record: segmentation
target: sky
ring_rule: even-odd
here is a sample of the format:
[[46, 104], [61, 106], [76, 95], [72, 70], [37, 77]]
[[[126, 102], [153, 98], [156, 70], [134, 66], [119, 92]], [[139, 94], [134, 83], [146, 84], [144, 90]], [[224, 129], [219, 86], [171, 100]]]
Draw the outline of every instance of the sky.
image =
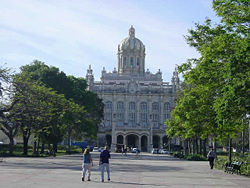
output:
[[135, 36], [142, 41], [146, 48], [146, 53], [145, 68], [150, 70], [150, 72], [155, 73], [160, 69], [162, 71], [164, 81], [170, 82], [175, 66], [184, 63], [190, 58], [200, 57], [194, 48], [187, 46], [184, 36], [188, 34], [188, 30], [194, 27], [194, 23], [204, 23], [205, 18], [208, 17], [215, 21], [218, 20], [211, 6], [213, 0], [0, 0], [0, 66], [8, 67], [17, 72], [21, 66], [29, 64], [36, 59], [44, 62], [48, 65], [57, 67], [68, 75], [72, 75], [76, 77], [85, 77], [88, 66], [91, 65], [96, 81], [100, 80], [101, 72], [103, 67], [110, 73], [117, 65], [117, 51], [118, 45], [122, 40], [128, 36], [128, 30], [132, 24], [135, 29]]

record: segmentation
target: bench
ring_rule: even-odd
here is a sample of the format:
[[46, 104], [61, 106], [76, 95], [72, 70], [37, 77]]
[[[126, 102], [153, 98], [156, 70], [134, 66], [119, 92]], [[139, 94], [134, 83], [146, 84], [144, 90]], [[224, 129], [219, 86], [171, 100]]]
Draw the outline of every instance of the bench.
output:
[[237, 161], [232, 161], [234, 162], [229, 163], [231, 162], [227, 162], [225, 165], [225, 172], [230, 173], [234, 174], [233, 173], [241, 174], [240, 170], [242, 163], [243, 162]]

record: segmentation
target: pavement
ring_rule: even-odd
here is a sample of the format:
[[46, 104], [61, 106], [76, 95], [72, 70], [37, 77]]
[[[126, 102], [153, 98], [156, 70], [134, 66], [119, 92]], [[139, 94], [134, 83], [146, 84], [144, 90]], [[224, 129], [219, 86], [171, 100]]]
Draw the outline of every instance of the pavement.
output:
[[41, 158], [18, 158], [14, 157], [4, 158], [2, 162], [0, 162], [0, 188], [47, 188], [51, 187], [56, 188], [99, 188], [133, 188], [137, 187], [158, 188], [166, 187], [175, 188], [222, 188], [226, 187], [229, 188], [233, 187], [238, 188], [250, 188], [250, 178], [238, 175], [228, 174], [215, 169], [209, 169], [208, 162], [187, 161], [173, 158], [173, 157], [166, 155], [143, 153], [139, 156], [129, 153], [128, 156], [124, 156], [119, 153], [111, 153], [110, 167], [111, 169], [111, 181], [108, 183], [106, 173], [105, 175], [105, 183], [100, 182], [101, 178], [98, 162], [99, 152], [91, 152], [94, 162], [94, 167], [92, 168], [91, 181], [81, 181], [81, 171], [82, 155], [71, 155], [55, 157]]

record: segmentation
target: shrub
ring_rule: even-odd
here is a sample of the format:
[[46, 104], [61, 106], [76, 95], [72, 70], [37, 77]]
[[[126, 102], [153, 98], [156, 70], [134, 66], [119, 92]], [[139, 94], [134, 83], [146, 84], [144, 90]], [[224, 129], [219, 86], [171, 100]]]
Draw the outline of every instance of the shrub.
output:
[[[245, 175], [250, 176], [250, 153], [249, 153], [243, 157], [238, 154], [233, 154], [232, 159], [232, 161], [239, 161], [243, 162], [241, 168], [241, 174]], [[228, 161], [228, 156], [218, 156], [218, 158], [219, 159], [215, 160], [215, 168], [219, 169], [224, 170], [224, 166]]]
[[207, 161], [207, 158], [202, 155], [198, 154], [193, 154], [185, 156], [185, 159], [192, 161]]
[[184, 158], [184, 155], [182, 153], [178, 152], [173, 152], [173, 156], [177, 158]]

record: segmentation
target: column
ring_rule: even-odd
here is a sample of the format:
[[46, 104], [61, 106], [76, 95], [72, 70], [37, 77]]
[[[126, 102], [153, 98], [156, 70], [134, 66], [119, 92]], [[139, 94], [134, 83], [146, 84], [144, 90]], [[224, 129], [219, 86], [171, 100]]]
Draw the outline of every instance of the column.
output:
[[126, 140], [126, 135], [124, 135], [123, 138], [123, 144], [126, 145], [127, 145]]
[[116, 134], [115, 133], [115, 129], [117, 125], [117, 116], [116, 118], [117, 113], [115, 112], [117, 112], [116, 108], [116, 104], [117, 104], [116, 100], [113, 98], [113, 108], [112, 113], [113, 111], [112, 117], [113, 115], [112, 120], [113, 118], [112, 125], [112, 136], [111, 147], [111, 151], [115, 151], [116, 146], [117, 142]]
[[163, 148], [163, 144], [162, 139], [164, 137], [160, 136], [159, 135], [160, 141], [159, 147], [160, 149]]
[[151, 135], [147, 136], [147, 151], [150, 152], [151, 152], [152, 148], [151, 150]]
[[139, 136], [138, 144], [138, 148], [141, 152], [141, 136]]
[[138, 124], [140, 128], [140, 118], [139, 120], [140, 116], [140, 101], [138, 95], [136, 95], [136, 102], [135, 100], [136, 108], [136, 125], [138, 129]]
[[113, 123], [112, 126], [112, 140], [111, 147], [111, 151], [115, 151], [117, 141], [115, 140], [117, 140], [115, 132], [115, 128], [113, 127], [115, 127]]
[[128, 125], [128, 102], [125, 101], [129, 101], [126, 99], [128, 99], [126, 94], [124, 102], [124, 127], [126, 122], [127, 125], [126, 126]]

